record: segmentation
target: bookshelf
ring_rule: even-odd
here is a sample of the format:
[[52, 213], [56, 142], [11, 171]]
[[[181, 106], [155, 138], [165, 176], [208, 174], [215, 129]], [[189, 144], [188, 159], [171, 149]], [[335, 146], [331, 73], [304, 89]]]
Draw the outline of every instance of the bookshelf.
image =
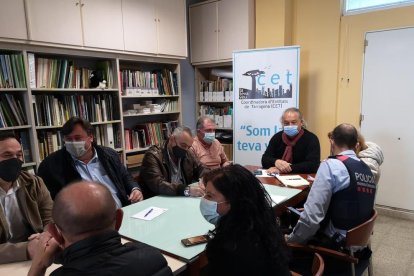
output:
[[160, 62], [153, 62], [137, 61], [126, 59], [119, 59], [119, 68], [121, 100], [121, 114], [124, 128], [122, 134], [122, 138], [124, 143], [126, 163], [128, 168], [138, 167], [142, 161], [144, 153], [151, 145], [163, 143], [171, 133], [174, 128], [181, 122], [181, 112], [180, 97], [181, 91], [179, 75], [180, 75], [180, 66], [178, 62], [172, 62], [168, 60], [160, 60]]
[[195, 67], [196, 106], [196, 113], [197, 117], [202, 116], [208, 116], [214, 119], [216, 123], [216, 137], [222, 144], [229, 159], [232, 160], [233, 156], [233, 91], [232, 68], [232, 64], [228, 62], [226, 63], [221, 63], [204, 65]]
[[29, 171], [35, 164], [34, 159], [34, 148], [30, 141], [32, 141], [33, 137], [32, 129], [33, 123], [32, 118], [30, 115], [29, 100], [24, 62], [25, 53], [21, 50], [16, 51], [9, 49], [0, 49], [0, 131], [14, 131], [17, 137], [22, 144], [24, 161], [23, 167]]
[[[90, 121], [94, 128], [94, 134], [95, 142], [99, 145], [105, 145], [115, 149], [122, 148], [122, 142], [120, 138], [121, 124], [119, 109], [119, 92], [117, 88], [115, 70], [116, 62], [114, 58], [66, 55], [57, 53], [33, 52], [29, 51], [27, 54], [29, 79], [28, 80], [31, 97], [32, 113], [34, 121], [36, 162], [40, 163], [46, 156], [63, 147], [63, 138], [61, 132], [61, 127], [71, 116], [78, 116]], [[101, 75], [106, 82], [100, 89], [95, 87], [100, 83], [92, 81], [91, 75]]]
[[[71, 116], [79, 116], [89, 120], [94, 128], [94, 137], [97, 144], [111, 147], [118, 152], [123, 163], [132, 167], [137, 167], [145, 152], [151, 145], [162, 143], [170, 132], [181, 122], [180, 83], [180, 66], [178, 60], [101, 52], [95, 52], [35, 46], [26, 46], [0, 43], [0, 131], [13, 130], [21, 140], [25, 155], [24, 168], [33, 171], [45, 157], [63, 146], [61, 127]], [[96, 73], [100, 71], [106, 81], [106, 87], [90, 87], [89, 76]], [[131, 130], [130, 136], [125, 136], [125, 130]], [[135, 130], [135, 136], [131, 136]]]

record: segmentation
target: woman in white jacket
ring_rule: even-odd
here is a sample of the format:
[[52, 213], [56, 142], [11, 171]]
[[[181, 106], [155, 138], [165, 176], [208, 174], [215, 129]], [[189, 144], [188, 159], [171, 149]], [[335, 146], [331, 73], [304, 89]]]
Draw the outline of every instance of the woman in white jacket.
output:
[[380, 165], [383, 163], [384, 159], [383, 153], [380, 147], [376, 144], [372, 142], [366, 142], [363, 136], [358, 132], [358, 142], [355, 151], [358, 157], [368, 165], [374, 176], [377, 185], [380, 177]]

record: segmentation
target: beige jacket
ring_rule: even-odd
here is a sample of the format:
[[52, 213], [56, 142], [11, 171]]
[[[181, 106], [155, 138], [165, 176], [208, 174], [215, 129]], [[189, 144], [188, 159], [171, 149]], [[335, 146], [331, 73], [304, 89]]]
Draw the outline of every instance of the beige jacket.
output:
[[[17, 198], [22, 214], [31, 227], [30, 231], [33, 233], [41, 233], [46, 225], [52, 222], [51, 215], [53, 204], [50, 194], [40, 177], [35, 176], [23, 171], [20, 175], [18, 179], [20, 186], [16, 194]], [[16, 243], [8, 243], [7, 241], [10, 237], [8, 224], [2, 208], [0, 208], [0, 264], [27, 260], [27, 241], [23, 241]]]

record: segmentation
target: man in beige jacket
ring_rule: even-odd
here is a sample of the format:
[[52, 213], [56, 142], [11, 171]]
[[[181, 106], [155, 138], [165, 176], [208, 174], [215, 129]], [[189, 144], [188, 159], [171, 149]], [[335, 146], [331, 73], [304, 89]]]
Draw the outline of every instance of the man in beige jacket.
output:
[[32, 175], [26, 172], [21, 170], [23, 162], [23, 156], [22, 147], [12, 132], [1, 131], [0, 134], [0, 264], [27, 260], [31, 259], [38, 243], [39, 233], [45, 229], [46, 225], [52, 222], [51, 213], [53, 202], [48, 191], [41, 178]]

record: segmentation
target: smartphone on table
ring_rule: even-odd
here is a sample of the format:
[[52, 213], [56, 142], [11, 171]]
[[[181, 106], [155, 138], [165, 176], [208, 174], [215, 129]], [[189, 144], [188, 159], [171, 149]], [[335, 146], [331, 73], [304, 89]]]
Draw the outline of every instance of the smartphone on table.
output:
[[184, 239], [181, 240], [182, 244], [187, 247], [199, 244], [206, 243], [210, 240], [210, 236], [206, 234], [207, 235], [204, 235], [196, 236]]

